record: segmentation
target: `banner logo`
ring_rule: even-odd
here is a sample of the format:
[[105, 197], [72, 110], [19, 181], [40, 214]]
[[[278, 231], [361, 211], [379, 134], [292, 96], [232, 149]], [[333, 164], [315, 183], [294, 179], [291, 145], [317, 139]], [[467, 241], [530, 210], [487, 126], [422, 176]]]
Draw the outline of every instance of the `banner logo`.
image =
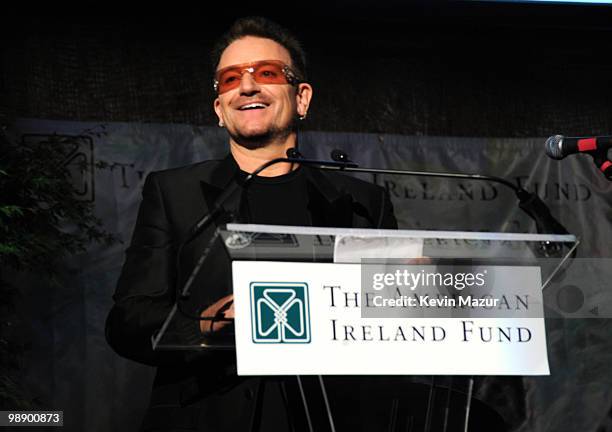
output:
[[310, 343], [310, 323], [308, 293], [308, 285], [304, 283], [284, 283], [262, 282], [251, 282], [250, 287], [252, 331], [253, 343]]

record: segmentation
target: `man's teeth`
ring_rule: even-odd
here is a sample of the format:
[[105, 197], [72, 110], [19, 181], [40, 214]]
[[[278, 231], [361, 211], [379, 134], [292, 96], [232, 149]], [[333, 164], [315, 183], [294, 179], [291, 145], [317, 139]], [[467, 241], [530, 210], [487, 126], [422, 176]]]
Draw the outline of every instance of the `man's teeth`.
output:
[[241, 107], [240, 110], [255, 109], [265, 108], [266, 107], [264, 104], [260, 103], [253, 103]]

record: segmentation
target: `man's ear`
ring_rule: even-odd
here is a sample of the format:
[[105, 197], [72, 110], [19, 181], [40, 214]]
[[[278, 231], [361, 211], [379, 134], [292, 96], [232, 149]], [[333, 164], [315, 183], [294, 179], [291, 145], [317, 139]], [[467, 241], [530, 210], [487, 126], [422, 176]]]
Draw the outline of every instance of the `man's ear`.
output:
[[217, 96], [214, 101], [213, 106], [219, 121], [219, 126], [222, 127], [224, 126], [224, 121], [222, 111], [220, 106], [221, 104], [219, 99]]
[[300, 117], [306, 117], [313, 94], [313, 90], [311, 85], [307, 83], [300, 83], [297, 88], [296, 95], [297, 108], [297, 112]]

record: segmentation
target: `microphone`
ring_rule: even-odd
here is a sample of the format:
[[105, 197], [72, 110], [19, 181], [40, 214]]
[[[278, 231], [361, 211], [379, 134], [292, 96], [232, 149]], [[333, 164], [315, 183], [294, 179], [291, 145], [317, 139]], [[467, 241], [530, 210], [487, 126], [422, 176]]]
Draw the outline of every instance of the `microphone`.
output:
[[299, 158], [303, 158], [303, 156], [296, 147], [292, 147], [288, 149], [287, 148], [286, 154], [287, 158], [292, 158], [296, 159]]
[[565, 137], [562, 135], [557, 135], [547, 138], [545, 145], [545, 151], [548, 156], [556, 160], [560, 160], [571, 154], [583, 153], [592, 156], [594, 163], [599, 171], [601, 171], [608, 180], [612, 181], [612, 162], [608, 157], [608, 151], [612, 146], [612, 136], [586, 137]]
[[332, 159], [333, 160], [339, 162], [350, 162], [350, 160], [347, 153], [342, 150], [338, 149], [333, 149], [335, 150], [332, 150], [330, 155]]
[[555, 135], [547, 138], [545, 145], [545, 151], [548, 156], [554, 159], [560, 160], [572, 154], [581, 153], [592, 154], [599, 152], [607, 152], [608, 149], [612, 148], [612, 136], [586, 137], [565, 137], [562, 135]]

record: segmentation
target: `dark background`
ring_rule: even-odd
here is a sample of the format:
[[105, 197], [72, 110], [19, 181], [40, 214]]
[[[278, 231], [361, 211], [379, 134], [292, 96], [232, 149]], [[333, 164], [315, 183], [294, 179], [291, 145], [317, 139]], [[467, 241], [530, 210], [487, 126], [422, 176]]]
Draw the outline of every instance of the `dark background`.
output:
[[[217, 120], [212, 109], [212, 77], [209, 53], [213, 42], [237, 16], [265, 15], [293, 30], [303, 42], [309, 56], [309, 74], [315, 90], [313, 105], [303, 126], [307, 130], [414, 135], [481, 137], [542, 137], [558, 133], [569, 135], [612, 135], [612, 15], [610, 7], [577, 5], [462, 2], [359, 1], [354, 0], [317, 5], [285, 2], [260, 9], [229, 4], [225, 10], [214, 10], [206, 3], [201, 11], [179, 15], [135, 16], [101, 15], [93, 8], [90, 16], [5, 16], [0, 31], [0, 124], [9, 125], [19, 117], [75, 121], [181, 123], [215, 127]], [[87, 388], [86, 393], [92, 398], [97, 388]], [[611, 429], [612, 410], [605, 425]], [[71, 397], [59, 394], [60, 401]], [[124, 404], [118, 396], [116, 405]], [[105, 344], [100, 334], [99, 345]]]
[[306, 130], [343, 131], [413, 135], [512, 137], [543, 136], [558, 133], [569, 135], [608, 134], [612, 129], [612, 55], [612, 15], [608, 6], [485, 2], [425, 2], [381, 0], [269, 5], [263, 8], [241, 7], [232, 3], [225, 8], [211, 9], [208, 4], [199, 12], [177, 16], [113, 16], [6, 17], [1, 33], [0, 111], [6, 124], [16, 117], [74, 120], [180, 123], [215, 126], [209, 54], [214, 39], [238, 16], [261, 14], [272, 18], [294, 31], [302, 40], [309, 56], [309, 73], [316, 92], [308, 121], [303, 125]]

